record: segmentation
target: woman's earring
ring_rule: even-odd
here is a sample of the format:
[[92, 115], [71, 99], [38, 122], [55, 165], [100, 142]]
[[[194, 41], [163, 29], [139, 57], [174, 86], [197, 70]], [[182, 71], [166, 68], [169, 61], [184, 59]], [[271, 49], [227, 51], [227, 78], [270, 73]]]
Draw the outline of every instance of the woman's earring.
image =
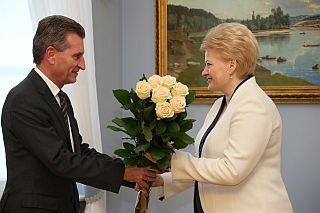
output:
[[231, 74], [230, 77], [231, 80], [233, 78]]

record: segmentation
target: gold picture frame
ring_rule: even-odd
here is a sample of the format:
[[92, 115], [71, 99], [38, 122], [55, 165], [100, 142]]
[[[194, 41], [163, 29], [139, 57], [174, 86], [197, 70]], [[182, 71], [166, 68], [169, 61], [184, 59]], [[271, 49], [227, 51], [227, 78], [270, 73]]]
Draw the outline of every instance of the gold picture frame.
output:
[[[162, 76], [167, 75], [168, 60], [167, 57], [167, 6], [167, 0], [155, 0], [155, 48], [156, 52], [155, 55], [156, 73]], [[264, 86], [263, 89], [276, 103], [320, 103], [320, 86]], [[196, 98], [195, 103], [213, 103], [214, 100], [222, 95], [222, 93], [215, 93], [208, 91], [206, 87], [191, 87], [189, 86], [191, 90], [196, 90]]]

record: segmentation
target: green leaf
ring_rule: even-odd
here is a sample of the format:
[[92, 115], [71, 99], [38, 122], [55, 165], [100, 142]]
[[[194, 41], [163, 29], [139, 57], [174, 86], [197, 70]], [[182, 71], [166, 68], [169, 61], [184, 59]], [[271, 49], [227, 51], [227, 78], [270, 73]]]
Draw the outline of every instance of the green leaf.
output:
[[156, 127], [157, 123], [155, 119], [149, 123], [149, 126], [152, 131], [155, 127]]
[[194, 143], [194, 139], [185, 133], [181, 132], [177, 134], [172, 136], [173, 137], [172, 140], [174, 142], [173, 146], [177, 149], [181, 149], [186, 147], [186, 146]]
[[150, 147], [150, 143], [145, 143], [147, 144], [138, 145], [134, 150], [134, 152], [138, 154], [138, 153], [143, 152], [144, 152]]
[[145, 157], [141, 157], [143, 158], [140, 158], [137, 165], [139, 166], [137, 167], [148, 167], [152, 165], [153, 164], [155, 163], [153, 163], [146, 158]]
[[160, 170], [163, 170], [168, 168], [169, 166], [170, 161], [168, 161], [170, 160], [166, 157], [162, 159], [157, 162], [157, 165]]
[[179, 138], [176, 138], [172, 141], [174, 141], [173, 146], [175, 149], [182, 149], [188, 146], [188, 144], [187, 143], [183, 143], [185, 142]]
[[124, 148], [128, 150], [133, 151], [135, 147], [134, 145], [127, 142], [124, 142], [123, 144]]
[[178, 123], [174, 121], [173, 121], [169, 123], [168, 127], [168, 131], [171, 133], [176, 133], [180, 132], [180, 127]]
[[170, 118], [166, 118], [162, 120], [168, 122], [166, 123], [176, 120], [178, 114], [174, 114], [174, 116]]
[[189, 144], [193, 144], [194, 143], [194, 139], [187, 134], [185, 133], [181, 133], [180, 136], [180, 138], [184, 143]]
[[160, 121], [156, 127], [156, 134], [159, 135], [163, 134], [167, 129], [167, 127], [165, 123], [166, 122]]
[[139, 133], [138, 125], [138, 121], [133, 118], [129, 117], [127, 118], [115, 118], [111, 121], [114, 123], [121, 127], [122, 127], [126, 130], [125, 133], [127, 133], [129, 136], [134, 137], [138, 135]]
[[129, 157], [130, 158], [125, 158], [124, 161], [125, 165], [128, 166], [136, 166], [137, 164], [137, 162], [135, 158]]
[[154, 120], [155, 106], [155, 104], [153, 104], [149, 106], [144, 109], [144, 119], [149, 121]]
[[122, 104], [122, 106], [123, 106], [127, 105], [131, 103], [129, 91], [123, 89], [119, 89], [117, 90], [113, 90], [113, 93], [115, 97], [118, 101], [118, 102]]
[[131, 89], [130, 93], [130, 97], [132, 100], [132, 102], [137, 104], [142, 103], [140, 101], [142, 100], [137, 96], [136, 92], [132, 89]]
[[114, 151], [114, 154], [118, 155], [118, 156], [123, 158], [128, 157], [129, 157], [131, 153], [130, 150], [124, 149], [118, 149]]
[[138, 97], [133, 89], [131, 89], [130, 93], [130, 97], [132, 101], [130, 105], [128, 107], [132, 113], [136, 118], [139, 118], [140, 112], [142, 110], [141, 105], [141, 101], [144, 101], [142, 100]]
[[150, 142], [152, 140], [153, 136], [152, 132], [150, 128], [146, 126], [144, 126], [143, 129], [143, 133], [146, 140], [146, 141]]
[[186, 132], [191, 129], [192, 129], [193, 125], [193, 122], [195, 122], [195, 119], [188, 119], [181, 121], [180, 126], [180, 131], [182, 132]]
[[109, 125], [106, 127], [114, 131], [120, 131], [125, 132], [125, 130], [121, 128], [116, 127], [111, 125]]
[[122, 118], [115, 117], [117, 118], [115, 118], [111, 121], [121, 127], [124, 127], [125, 125], [125, 124]]
[[154, 159], [158, 161], [159, 160], [166, 156], [166, 152], [161, 150], [162, 149], [158, 149], [151, 147], [148, 151], [151, 155], [153, 158]]
[[162, 141], [165, 142], [170, 141], [171, 137], [169, 134], [163, 134], [162, 136], [161, 134]]
[[186, 105], [187, 105], [191, 104], [194, 100], [196, 96], [196, 95], [195, 91], [192, 91], [190, 90], [188, 95], [186, 97]]
[[181, 121], [187, 117], [187, 112], [185, 111], [186, 112], [179, 113], [177, 117], [178, 120]]
[[123, 109], [125, 110], [136, 111], [134, 109], [136, 108], [136, 104], [134, 103], [128, 103], [130, 104], [123, 105]]

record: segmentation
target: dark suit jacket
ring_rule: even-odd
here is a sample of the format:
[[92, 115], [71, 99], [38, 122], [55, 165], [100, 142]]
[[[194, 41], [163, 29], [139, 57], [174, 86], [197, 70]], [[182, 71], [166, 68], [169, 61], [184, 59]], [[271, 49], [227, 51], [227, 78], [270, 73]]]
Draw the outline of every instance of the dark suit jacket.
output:
[[114, 192], [118, 192], [121, 185], [124, 172], [124, 163], [119, 159], [114, 159], [104, 154], [99, 153], [95, 150], [88, 147], [88, 144], [83, 143], [69, 98], [67, 100], [69, 107], [68, 113], [73, 136], [75, 152], [72, 152], [69, 134], [58, 103], [48, 87], [41, 77], [33, 70], [32, 70], [24, 80], [9, 92], [3, 107], [1, 122], [6, 153], [7, 169], [7, 183], [0, 204], [0, 213], [49, 212], [69, 213], [74, 212], [78, 212], [79, 207], [78, 194], [75, 182], [79, 182], [88, 185]]

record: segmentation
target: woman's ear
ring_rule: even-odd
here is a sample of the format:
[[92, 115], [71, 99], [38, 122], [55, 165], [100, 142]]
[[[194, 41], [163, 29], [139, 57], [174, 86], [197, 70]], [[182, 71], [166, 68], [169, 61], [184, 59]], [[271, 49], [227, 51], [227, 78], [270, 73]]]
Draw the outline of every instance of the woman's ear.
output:
[[234, 74], [235, 70], [237, 66], [237, 61], [235, 59], [231, 59], [229, 64], [230, 68], [229, 66], [230, 74], [230, 75]]

